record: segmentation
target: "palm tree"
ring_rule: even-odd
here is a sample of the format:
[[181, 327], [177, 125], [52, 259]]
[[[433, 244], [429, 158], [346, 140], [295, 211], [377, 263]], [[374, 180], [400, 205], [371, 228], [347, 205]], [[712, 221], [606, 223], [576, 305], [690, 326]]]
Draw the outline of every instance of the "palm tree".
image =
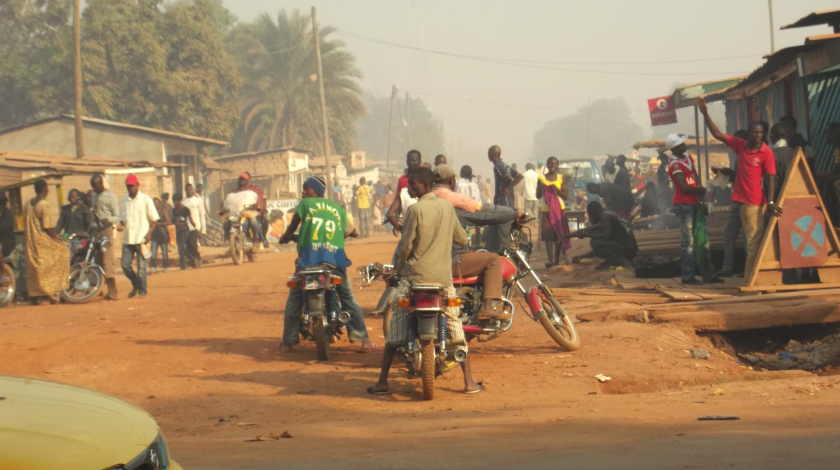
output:
[[[240, 94], [242, 117], [237, 143], [241, 150], [249, 151], [291, 146], [322, 150], [322, 133], [320, 121], [320, 100], [317, 82], [317, 67], [310, 17], [296, 11], [290, 14], [280, 10], [276, 22], [267, 14], [263, 14], [254, 23], [238, 26], [231, 35], [231, 50], [239, 65], [244, 82]], [[331, 129], [346, 129], [365, 113], [360, 98], [361, 90], [357, 82], [362, 73], [355, 67], [355, 57], [345, 49], [342, 42], [328, 39], [336, 29], [329, 27], [319, 29], [326, 102]], [[331, 152], [348, 152], [352, 146], [346, 132], [331, 133]]]

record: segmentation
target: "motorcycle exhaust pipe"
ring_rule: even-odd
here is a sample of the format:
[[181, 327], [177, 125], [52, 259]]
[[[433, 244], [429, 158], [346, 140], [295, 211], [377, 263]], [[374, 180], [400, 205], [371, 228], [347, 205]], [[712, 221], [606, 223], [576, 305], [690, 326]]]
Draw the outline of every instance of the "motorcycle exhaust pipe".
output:
[[338, 318], [339, 322], [343, 324], [347, 324], [349, 323], [351, 319], [351, 315], [348, 311], [343, 311], [339, 313]]
[[461, 349], [457, 349], [453, 354], [454, 359], [459, 363], [463, 363], [467, 358], [467, 352]]

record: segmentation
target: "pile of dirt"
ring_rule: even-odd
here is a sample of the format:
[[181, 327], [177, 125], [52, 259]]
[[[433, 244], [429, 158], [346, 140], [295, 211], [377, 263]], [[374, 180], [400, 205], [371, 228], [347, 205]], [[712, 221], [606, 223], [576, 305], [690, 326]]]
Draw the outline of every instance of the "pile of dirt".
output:
[[840, 362], [840, 334], [834, 334], [823, 339], [804, 344], [794, 340], [790, 340], [782, 351], [770, 354], [741, 354], [740, 357], [752, 364], [756, 368], [768, 370], [791, 370], [795, 369], [809, 371], [815, 371]]

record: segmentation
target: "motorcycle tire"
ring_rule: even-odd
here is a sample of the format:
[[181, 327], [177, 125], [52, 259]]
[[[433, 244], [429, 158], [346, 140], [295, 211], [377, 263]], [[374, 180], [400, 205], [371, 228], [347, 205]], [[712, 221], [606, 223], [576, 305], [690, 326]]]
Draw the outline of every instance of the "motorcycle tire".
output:
[[423, 398], [428, 401], [434, 399], [435, 391], [435, 380], [436, 362], [434, 341], [422, 341], [422, 382]]
[[15, 294], [15, 290], [16, 280], [14, 273], [9, 265], [10, 264], [4, 264], [3, 275], [9, 279], [9, 284], [4, 286], [0, 286], [0, 307], [4, 307], [11, 303], [14, 298]]
[[541, 290], [540, 297], [542, 307], [545, 311], [545, 315], [541, 316], [539, 321], [551, 338], [560, 346], [568, 351], [576, 351], [580, 346], [580, 339], [571, 320], [551, 294], [547, 294]]
[[75, 287], [79, 280], [80, 272], [82, 268], [82, 264], [76, 264], [70, 267], [70, 272], [69, 279], [70, 287], [64, 290], [59, 293], [60, 298], [67, 303], [80, 304], [86, 303], [96, 297], [103, 284], [104, 277], [102, 272], [98, 269], [89, 267], [86, 273], [86, 279], [90, 285], [90, 290], [84, 291], [80, 297]]
[[244, 248], [243, 245], [242, 234], [238, 232], [234, 232], [229, 235], [229, 252], [232, 260], [235, 265], [239, 265], [243, 263]]
[[319, 361], [326, 361], [330, 360], [330, 340], [325, 318], [321, 317], [312, 319], [312, 333], [316, 345], [317, 357]]

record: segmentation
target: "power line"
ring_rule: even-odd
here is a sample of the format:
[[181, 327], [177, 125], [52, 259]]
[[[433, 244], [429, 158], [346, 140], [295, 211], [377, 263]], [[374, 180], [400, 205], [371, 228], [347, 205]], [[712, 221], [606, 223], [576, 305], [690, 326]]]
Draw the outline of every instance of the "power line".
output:
[[692, 73], [663, 73], [596, 70], [586, 70], [549, 67], [544, 65], [653, 65], [704, 62], [737, 59], [755, 57], [755, 55], [735, 56], [721, 58], [695, 59], [672, 61], [633, 62], [571, 62], [539, 61], [523, 59], [497, 58], [425, 49], [391, 42], [343, 31], [336, 31], [337, 34], [353, 39], [399, 48], [475, 61], [530, 68], [582, 73], [622, 75], [682, 76], [687, 75], [740, 75], [744, 72], [714, 72]]
[[[402, 91], [406, 91], [412, 94], [419, 95], [427, 95], [433, 97], [458, 101], [507, 107], [527, 108], [536, 109], [554, 110], [573, 111], [577, 111], [582, 108], [573, 108], [538, 105], [521, 104], [494, 102], [479, 100], [468, 98], [463, 98], [441, 95], [434, 94], [426, 92], [415, 91], [402, 89]], [[625, 110], [614, 109], [616, 110], [600, 110], [595, 112], [616, 112], [620, 113], [625, 112]], [[633, 112], [647, 112], [647, 109], [632, 109], [628, 108], [626, 111]]]

